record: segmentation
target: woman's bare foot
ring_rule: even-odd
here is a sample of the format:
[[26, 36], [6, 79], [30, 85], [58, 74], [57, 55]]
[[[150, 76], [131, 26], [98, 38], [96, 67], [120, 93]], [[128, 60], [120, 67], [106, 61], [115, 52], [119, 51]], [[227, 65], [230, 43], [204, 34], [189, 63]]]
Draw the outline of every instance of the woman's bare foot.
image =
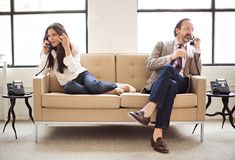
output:
[[120, 88], [116, 88], [113, 90], [115, 90], [117, 95], [119, 95], [123, 93], [124, 93], [124, 89]]
[[125, 92], [124, 91], [122, 88], [115, 88], [115, 89], [105, 92], [105, 94], [112, 94], [119, 95]]
[[120, 88], [124, 90], [124, 92], [132, 92], [132, 93], [136, 92], [136, 89], [132, 86], [128, 84], [116, 83], [119, 89]]

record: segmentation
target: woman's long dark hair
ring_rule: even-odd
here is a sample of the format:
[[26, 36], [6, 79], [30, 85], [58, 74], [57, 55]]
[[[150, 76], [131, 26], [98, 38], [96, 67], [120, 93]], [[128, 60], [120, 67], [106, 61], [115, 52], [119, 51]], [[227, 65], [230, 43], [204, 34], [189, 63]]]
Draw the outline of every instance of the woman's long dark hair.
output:
[[[64, 73], [64, 69], [66, 68], [68, 68], [64, 65], [63, 60], [65, 56], [65, 51], [61, 43], [59, 43], [55, 50], [56, 50], [57, 56], [58, 67], [57, 69], [60, 73]], [[68, 36], [66, 31], [64, 27], [64, 26], [59, 23], [54, 23], [52, 24], [46, 29], [44, 37], [43, 42], [46, 40], [48, 40], [48, 30], [51, 29], [55, 30], [59, 35], [63, 35], [61, 34], [64, 33]], [[47, 66], [47, 68], [53, 69], [54, 65], [55, 62], [53, 57], [51, 53], [51, 50], [49, 50], [48, 60], [49, 62]], [[70, 45], [70, 49], [72, 49], [71, 44]]]

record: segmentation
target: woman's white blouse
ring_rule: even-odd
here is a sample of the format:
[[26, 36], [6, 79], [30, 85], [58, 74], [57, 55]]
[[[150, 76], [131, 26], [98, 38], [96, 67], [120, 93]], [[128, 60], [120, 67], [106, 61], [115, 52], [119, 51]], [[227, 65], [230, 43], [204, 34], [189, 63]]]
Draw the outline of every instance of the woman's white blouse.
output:
[[[67, 68], [64, 69], [64, 73], [60, 73], [57, 69], [58, 69], [57, 56], [55, 50], [52, 50], [51, 53], [55, 61], [54, 65], [53, 70], [61, 86], [63, 86], [68, 82], [74, 79], [81, 73], [87, 70], [85, 68], [81, 66], [80, 59], [80, 55], [76, 52], [78, 51], [72, 50], [72, 55], [66, 56], [64, 57], [63, 62]], [[41, 53], [41, 58], [40, 71], [45, 65], [47, 60], [48, 54]], [[50, 69], [46, 67], [42, 72], [41, 74], [46, 75], [48, 72], [49, 74]]]

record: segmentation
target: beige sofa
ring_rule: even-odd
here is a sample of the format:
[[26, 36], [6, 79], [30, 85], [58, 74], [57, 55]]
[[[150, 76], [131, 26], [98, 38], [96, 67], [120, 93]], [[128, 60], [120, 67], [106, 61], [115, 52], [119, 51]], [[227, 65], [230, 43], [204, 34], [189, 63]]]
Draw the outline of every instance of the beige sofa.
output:
[[[126, 115], [130, 111], [138, 110], [147, 103], [149, 95], [138, 93], [145, 84], [149, 74], [145, 64], [148, 54], [112, 54], [114, 53], [106, 54], [81, 54], [81, 64], [85, 67], [99, 79], [112, 82], [128, 83], [132, 85], [137, 89], [137, 93], [124, 93], [119, 96], [116, 95], [102, 94], [93, 95], [85, 94], [72, 95], [63, 93], [63, 89], [59, 84], [54, 74], [52, 73], [45, 76], [40, 75], [33, 78], [33, 97], [35, 125], [35, 137], [36, 143], [38, 138], [38, 125], [73, 125], [92, 123], [105, 123], [112, 124], [119, 123], [128, 124], [131, 122], [136, 125], [136, 123]], [[205, 117], [206, 79], [200, 76], [194, 76], [191, 80], [192, 85], [191, 92], [186, 94], [177, 94], [174, 104], [171, 119], [171, 121], [201, 123], [201, 140], [203, 140], [203, 129]], [[150, 120], [153, 122], [155, 121], [155, 113]]]

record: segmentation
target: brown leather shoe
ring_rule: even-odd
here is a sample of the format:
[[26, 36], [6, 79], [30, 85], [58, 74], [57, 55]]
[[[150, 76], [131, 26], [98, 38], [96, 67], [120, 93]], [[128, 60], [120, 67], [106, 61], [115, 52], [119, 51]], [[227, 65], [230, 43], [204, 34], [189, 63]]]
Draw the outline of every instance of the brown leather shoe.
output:
[[151, 145], [153, 148], [155, 150], [162, 153], [169, 153], [169, 149], [166, 144], [163, 140], [162, 137], [161, 137], [157, 138], [156, 142], [155, 143], [153, 139], [151, 139]]
[[140, 111], [132, 112], [132, 111], [127, 114], [129, 115], [140, 123], [145, 126], [149, 126], [148, 125], [150, 121], [150, 117], [144, 117], [144, 111]]

